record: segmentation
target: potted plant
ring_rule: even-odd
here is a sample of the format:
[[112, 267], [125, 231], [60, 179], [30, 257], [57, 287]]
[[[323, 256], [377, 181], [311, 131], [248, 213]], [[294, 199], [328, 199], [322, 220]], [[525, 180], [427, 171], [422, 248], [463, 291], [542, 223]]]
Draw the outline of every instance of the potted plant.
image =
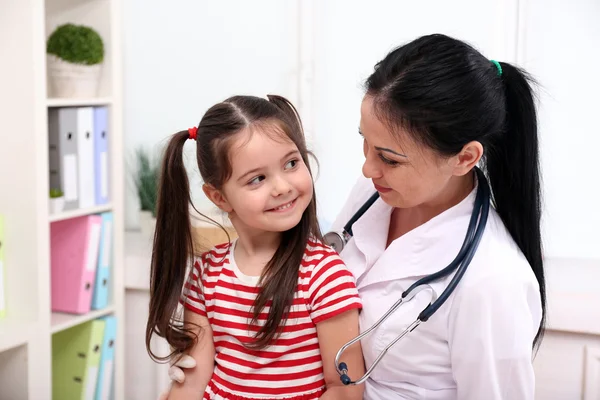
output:
[[47, 63], [50, 86], [51, 97], [73, 98], [96, 97], [101, 67], [104, 57], [104, 46], [101, 36], [93, 29], [86, 26], [67, 23], [56, 28], [47, 40]]
[[140, 205], [140, 227], [143, 234], [148, 235], [153, 235], [156, 219], [156, 209], [158, 193], [159, 174], [160, 170], [159, 166], [144, 149], [138, 148], [135, 153], [137, 166], [134, 176], [134, 180]]
[[55, 188], [51, 188], [49, 193], [50, 197], [50, 203], [49, 201], [50, 209], [50, 214], [54, 214], [62, 212], [64, 208], [65, 201], [63, 192], [59, 189]]

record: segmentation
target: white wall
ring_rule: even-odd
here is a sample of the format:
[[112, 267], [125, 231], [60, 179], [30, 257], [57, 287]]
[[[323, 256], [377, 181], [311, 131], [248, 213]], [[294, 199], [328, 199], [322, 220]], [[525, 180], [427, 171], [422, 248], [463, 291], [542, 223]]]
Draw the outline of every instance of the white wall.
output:
[[600, 3], [596, 0], [575, 0], [568, 2], [560, 0], [526, 0], [524, 9], [523, 30], [523, 65], [540, 81], [540, 126], [546, 211], [544, 223], [546, 253], [549, 257], [600, 258], [600, 180], [598, 176], [598, 149], [600, 145], [600, 129], [598, 123], [598, 115], [600, 111]]
[[[249, 94], [263, 96], [269, 93], [280, 93], [296, 103], [297, 89], [297, 1], [261, 0], [245, 1], [239, 0], [213, 1], [173, 0], [168, 2], [129, 0], [124, 3], [124, 111], [126, 164], [131, 164], [134, 149], [141, 144], [158, 151], [170, 134], [197, 125], [206, 109], [215, 103], [235, 94]], [[138, 201], [130, 183], [127, 189], [126, 224], [127, 228], [136, 228], [138, 221]], [[200, 179], [195, 166], [195, 174], [189, 177], [199, 206], [205, 208], [208, 204], [200, 194]], [[190, 165], [195, 161], [192, 144], [186, 148]], [[131, 183], [130, 171], [126, 171], [128, 182]]]

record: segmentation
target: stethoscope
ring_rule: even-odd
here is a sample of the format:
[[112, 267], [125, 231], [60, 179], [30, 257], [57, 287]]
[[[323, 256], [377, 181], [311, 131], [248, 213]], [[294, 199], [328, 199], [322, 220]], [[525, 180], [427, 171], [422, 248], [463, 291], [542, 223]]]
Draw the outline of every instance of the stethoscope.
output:
[[[437, 272], [419, 279], [403, 292], [399, 300], [372, 326], [358, 336], [347, 343], [339, 350], [335, 358], [335, 367], [344, 385], [357, 385], [366, 381], [380, 361], [390, 348], [434, 314], [450, 296], [462, 278], [477, 249], [483, 234], [489, 213], [490, 199], [490, 190], [486, 179], [483, 173], [479, 168], [475, 168], [478, 181], [478, 189], [466, 236], [458, 255], [448, 266]], [[432, 293], [432, 299], [428, 306], [419, 314], [415, 321], [406, 327], [404, 331], [384, 348], [363, 376], [356, 381], [352, 381], [348, 374], [348, 367], [344, 362], [340, 362], [340, 358], [345, 350], [377, 328], [403, 304], [413, 299], [417, 294], [426, 289], [430, 289]], [[344, 227], [341, 232], [329, 232], [324, 237], [325, 242], [339, 253], [352, 237], [352, 226], [369, 208], [378, 198], [380, 194], [374, 193], [353, 216]], [[456, 270], [455, 275], [441, 295], [437, 299], [435, 293], [429, 284], [449, 275]]]

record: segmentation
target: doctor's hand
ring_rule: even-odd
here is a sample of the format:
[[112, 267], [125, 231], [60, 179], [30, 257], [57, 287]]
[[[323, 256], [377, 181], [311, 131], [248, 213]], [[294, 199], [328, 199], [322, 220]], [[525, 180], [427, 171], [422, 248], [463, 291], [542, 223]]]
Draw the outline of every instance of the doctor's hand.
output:
[[196, 366], [196, 362], [194, 358], [188, 355], [184, 355], [169, 368], [168, 372], [171, 382], [165, 392], [161, 393], [158, 400], [167, 400], [171, 389], [172, 382], [175, 381], [182, 384], [185, 380], [185, 374], [183, 369], [187, 369], [192, 368]]

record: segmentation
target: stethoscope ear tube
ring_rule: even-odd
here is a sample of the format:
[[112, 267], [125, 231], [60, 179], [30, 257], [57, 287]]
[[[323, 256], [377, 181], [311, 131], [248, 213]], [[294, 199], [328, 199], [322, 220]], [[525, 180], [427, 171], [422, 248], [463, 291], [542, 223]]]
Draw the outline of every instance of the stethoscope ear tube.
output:
[[[477, 225], [479, 218], [480, 211], [484, 205], [485, 194], [483, 190], [478, 190], [474, 204], [473, 211], [471, 215], [466, 235], [460, 250], [455, 258], [448, 266], [437, 272], [419, 279], [408, 288], [402, 295], [404, 297], [418, 286], [438, 280], [448, 275], [457, 269], [465, 257], [472, 244], [473, 239], [477, 232]], [[479, 179], [486, 179], [483, 176]]]
[[359, 209], [346, 224], [343, 229], [350, 237], [353, 236], [352, 226], [371, 206], [379, 197], [379, 192], [375, 192]]
[[466, 271], [470, 263], [481, 240], [486, 225], [489, 212], [489, 187], [485, 178], [481, 172], [477, 170], [481, 174], [479, 182], [482, 186], [483, 198], [488, 200], [483, 202], [480, 207], [481, 211], [479, 222], [473, 238], [473, 242], [469, 247], [466, 255], [454, 276], [440, 297], [433, 303], [420, 313], [418, 319], [424, 322], [428, 320], [448, 298], [455, 289]]

